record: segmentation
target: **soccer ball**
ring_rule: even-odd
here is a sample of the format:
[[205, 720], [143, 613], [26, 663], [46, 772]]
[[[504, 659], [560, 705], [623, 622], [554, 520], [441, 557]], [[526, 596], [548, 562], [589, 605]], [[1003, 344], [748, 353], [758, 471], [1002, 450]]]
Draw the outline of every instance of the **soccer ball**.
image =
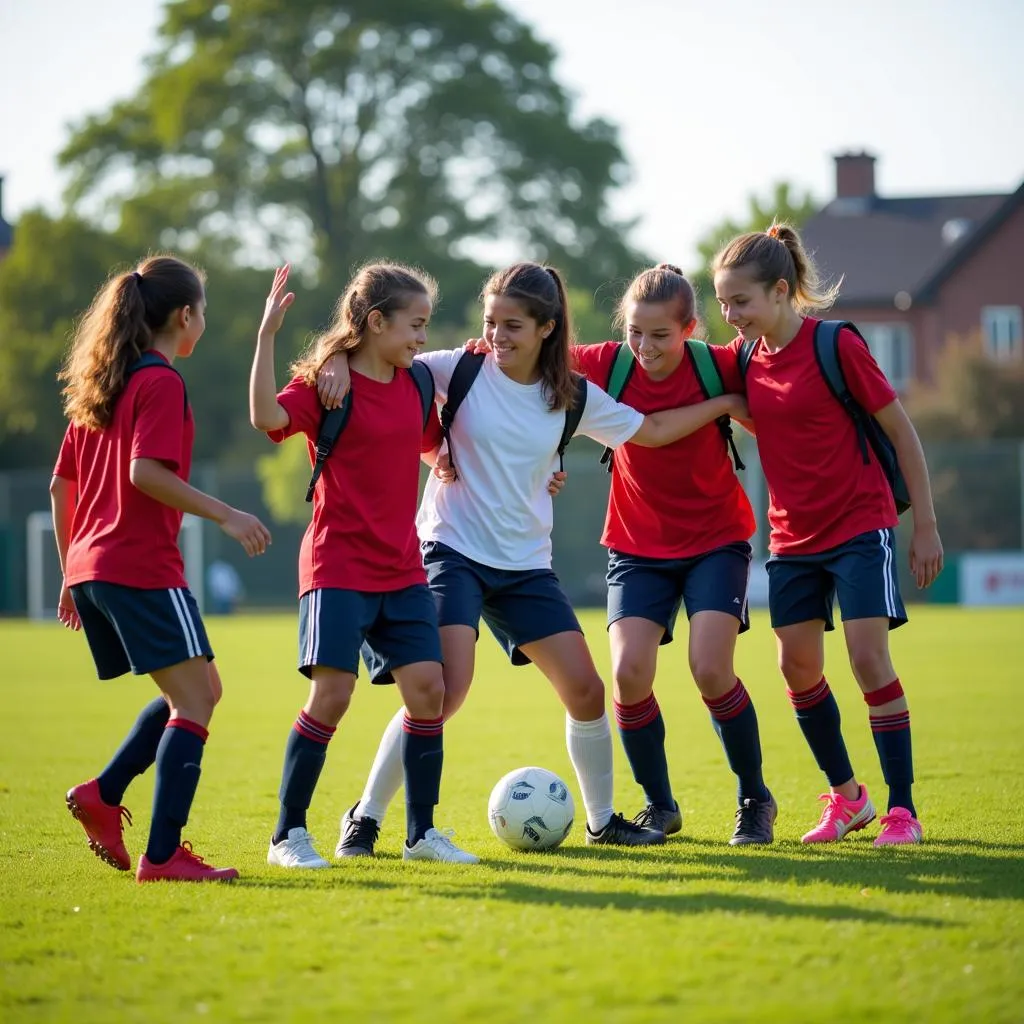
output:
[[491, 793], [488, 806], [488, 817], [493, 833], [509, 846], [519, 850], [550, 850], [556, 848], [564, 839], [572, 827], [574, 816], [574, 800], [565, 783], [554, 773], [540, 767], [524, 767], [510, 772], [498, 781]]

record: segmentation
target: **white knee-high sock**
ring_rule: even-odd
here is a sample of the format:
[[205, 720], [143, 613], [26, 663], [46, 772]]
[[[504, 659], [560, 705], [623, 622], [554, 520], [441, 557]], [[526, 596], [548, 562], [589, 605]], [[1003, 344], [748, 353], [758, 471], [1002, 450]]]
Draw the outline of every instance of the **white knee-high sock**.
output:
[[586, 812], [587, 822], [592, 832], [599, 832], [605, 827], [613, 813], [613, 755], [609, 722], [605, 714], [593, 721], [576, 721], [566, 714], [566, 740], [569, 756], [577, 776]]
[[406, 709], [402, 706], [389, 722], [383, 734], [355, 815], [369, 817], [382, 824], [388, 806], [401, 787], [404, 780], [403, 751], [404, 735], [402, 727]]

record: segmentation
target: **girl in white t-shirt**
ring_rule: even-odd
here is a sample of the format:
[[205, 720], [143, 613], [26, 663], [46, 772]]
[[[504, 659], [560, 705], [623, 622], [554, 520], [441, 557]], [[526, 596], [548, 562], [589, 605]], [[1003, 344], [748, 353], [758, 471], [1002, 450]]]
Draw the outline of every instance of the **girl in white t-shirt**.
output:
[[[640, 826], [614, 812], [612, 742], [605, 706], [605, 691], [575, 615], [551, 567], [552, 507], [548, 487], [567, 413], [577, 391], [576, 375], [570, 370], [571, 325], [563, 282], [555, 268], [522, 262], [494, 274], [483, 288], [484, 335], [491, 347], [450, 428], [450, 450], [458, 475], [450, 485], [431, 477], [416, 517], [429, 583], [437, 601], [444, 662], [446, 720], [463, 704], [472, 681], [479, 622], [482, 617], [515, 664], [534, 663], [553, 685], [566, 710], [566, 741], [586, 810], [587, 844], [645, 845], [664, 842], [664, 832]], [[578, 431], [613, 449], [627, 442], [654, 448], [673, 442], [726, 414], [745, 415], [744, 401], [735, 394], [645, 416], [617, 402], [590, 383]], [[337, 856], [371, 855], [386, 808], [402, 783], [401, 712], [386, 729], [361, 800], [344, 815]], [[463, 349], [420, 355], [433, 373], [439, 401], [446, 402], [453, 373]], [[345, 368], [337, 360], [332, 370], [342, 381], [320, 388], [328, 404], [344, 389]]]

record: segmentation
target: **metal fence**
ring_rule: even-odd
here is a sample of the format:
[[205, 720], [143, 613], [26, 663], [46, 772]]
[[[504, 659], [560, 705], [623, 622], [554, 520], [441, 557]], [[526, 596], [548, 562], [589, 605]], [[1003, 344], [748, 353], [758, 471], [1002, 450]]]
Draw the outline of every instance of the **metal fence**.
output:
[[[1024, 549], [1024, 440], [1020, 441], [961, 442], [926, 445], [941, 533], [947, 553]], [[212, 524], [203, 524], [203, 546], [206, 565], [217, 558], [234, 565], [242, 579], [248, 607], [293, 607], [296, 597], [296, 560], [303, 527], [275, 521], [263, 502], [260, 484], [251, 468], [227, 469], [201, 464], [194, 469], [193, 483], [231, 504], [260, 515], [274, 531], [274, 544], [263, 557], [251, 560]], [[605, 550], [598, 543], [604, 518], [609, 483], [595, 443], [579, 438], [567, 453], [568, 484], [555, 502], [554, 566], [574, 604], [583, 606], [604, 605]], [[26, 612], [28, 591], [27, 522], [32, 514], [49, 508], [49, 469], [0, 473], [0, 615], [22, 615]], [[759, 531], [754, 541], [756, 557], [764, 558], [766, 491], [753, 439], [743, 435], [743, 457], [748, 467], [740, 476], [758, 515]], [[47, 607], [55, 607], [60, 580], [56, 554], [49, 544], [45, 555], [42, 583]], [[953, 600], [941, 582], [924, 596], [904, 578], [904, 593], [909, 599]], [[909, 514], [900, 525], [901, 550], [905, 553], [911, 521]], [[901, 557], [901, 571], [906, 572], [906, 557]]]

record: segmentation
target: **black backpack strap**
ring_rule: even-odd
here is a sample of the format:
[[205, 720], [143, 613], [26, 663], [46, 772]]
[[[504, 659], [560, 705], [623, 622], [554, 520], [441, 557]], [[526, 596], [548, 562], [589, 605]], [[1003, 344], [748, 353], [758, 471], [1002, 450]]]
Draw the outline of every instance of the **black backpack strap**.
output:
[[870, 462], [868, 442], [864, 422], [866, 414], [850, 391], [842, 369], [839, 353], [839, 335], [843, 328], [851, 329], [860, 337], [859, 333], [853, 325], [845, 321], [819, 321], [814, 330], [814, 352], [819, 369], [830, 391], [852, 420], [856, 428], [859, 448], [865, 465]]
[[140, 371], [152, 368], [160, 368], [169, 370], [175, 374], [181, 379], [184, 391], [184, 407], [187, 414], [189, 404], [187, 390], [184, 379], [178, 370], [163, 358], [151, 350], [147, 350], [142, 353], [138, 359], [127, 370], [128, 377]]
[[447, 447], [452, 469], [455, 479], [458, 479], [451, 438], [451, 428], [456, 414], [481, 369], [486, 358], [485, 354], [477, 354], [466, 351], [460, 357], [453, 371], [449, 385], [447, 399], [440, 411], [440, 419], [443, 437]]
[[325, 463], [351, 416], [352, 404], [352, 391], [351, 386], [343, 398], [340, 406], [330, 410], [324, 409], [315, 449], [315, 461], [305, 497], [306, 502], [312, 502], [316, 484], [320, 477]]
[[559, 461], [559, 471], [564, 471], [564, 453], [578, 428], [585, 410], [588, 394], [588, 386], [586, 378], [579, 376], [575, 376], [575, 388], [572, 403], [566, 408], [563, 429], [557, 450]]
[[423, 416], [423, 427], [426, 431], [435, 402], [435, 383], [432, 373], [426, 364], [414, 359], [409, 368], [409, 372], [418, 391], [422, 406]]
[[[632, 350], [628, 344], [618, 343], [604, 390], [616, 401], [619, 401], [632, 376], [635, 369], [636, 361]], [[606, 465], [609, 472], [613, 470], [613, 450], [605, 447], [600, 460], [601, 464]]]
[[757, 345], [757, 341], [744, 340], [741, 344], [739, 349], [738, 366], [740, 377], [744, 382]]
[[[705, 400], [709, 400], [725, 394], [725, 386], [718, 366], [708, 344], [704, 340], [690, 338], [686, 342], [686, 349]], [[726, 415], [718, 418], [716, 423], [721, 434], [732, 457], [736, 470], [744, 470], [745, 466], [740, 457], [735, 442], [730, 417]]]

